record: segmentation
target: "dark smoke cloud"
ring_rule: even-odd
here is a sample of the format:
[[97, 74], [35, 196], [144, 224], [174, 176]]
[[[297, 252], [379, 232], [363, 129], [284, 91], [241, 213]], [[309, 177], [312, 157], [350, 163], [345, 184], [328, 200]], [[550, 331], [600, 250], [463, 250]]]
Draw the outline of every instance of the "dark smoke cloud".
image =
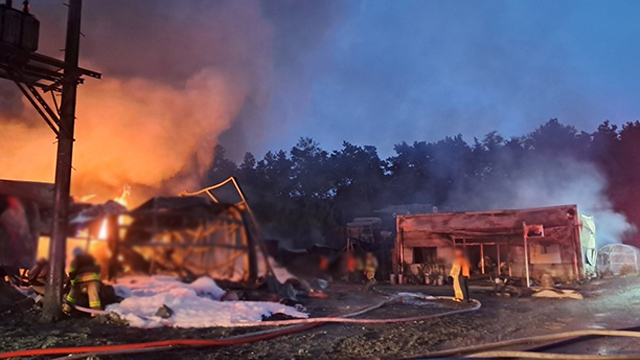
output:
[[[265, 116], [269, 111], [275, 76], [280, 82], [282, 74], [293, 75], [285, 81], [301, 93], [310, 87], [303, 75], [307, 56], [325, 38], [341, 7], [337, 1], [321, 2], [228, 0], [144, 1], [109, 0], [105, 1], [84, 1], [81, 52], [81, 65], [102, 72], [105, 79], [98, 81], [89, 79], [80, 89], [78, 108], [77, 138], [73, 192], [80, 195], [98, 193], [98, 199], [116, 194], [120, 185], [129, 184], [135, 189], [162, 189], [173, 192], [196, 186], [211, 162], [214, 146], [221, 135], [231, 154], [239, 157], [248, 149], [261, 143], [262, 134], [273, 130], [265, 126]], [[3, 84], [2, 127], [9, 139], [1, 148], [15, 154], [2, 160], [5, 177], [31, 180], [50, 181], [53, 173], [54, 140], [52, 135], [10, 84]], [[32, 1], [32, 12], [42, 21], [40, 53], [63, 57], [67, 8], [60, 1], [36, 1]], [[38, 161], [24, 161], [39, 153]]]
[[[270, 111], [281, 111], [270, 106], [272, 93], [278, 88], [292, 89], [297, 96], [275, 106], [300, 106], [300, 99], [307, 98], [310, 87], [307, 64], [314, 51], [342, 17], [345, 5], [340, 1], [311, 2], [286, 0], [280, 1], [223, 0], [217, 1], [198, 0], [176, 1], [167, 0], [146, 1], [111, 0], [107, 1], [85, 1], [83, 19], [82, 63], [102, 71], [106, 78], [140, 78], [179, 87], [188, 79], [204, 69], [212, 69], [239, 78], [249, 88], [246, 97], [230, 129], [221, 138], [231, 157], [240, 158], [246, 151], [261, 148], [264, 133], [274, 133], [274, 127], [266, 125], [265, 118]], [[61, 1], [42, 1], [34, 0], [31, 7], [42, 23], [41, 52], [60, 57], [64, 42], [66, 8]]]
[[[214, 147], [220, 134], [230, 128], [247, 103], [268, 104], [272, 58], [272, 27], [263, 17], [257, 2], [251, 1], [194, 1], [171, 1], [136, 2], [124, 1], [84, 1], [82, 65], [103, 72], [105, 78], [100, 81], [88, 79], [79, 92], [76, 151], [74, 156], [73, 193], [79, 195], [98, 194], [97, 200], [113, 197], [124, 184], [132, 185], [134, 197], [138, 188], [159, 188], [170, 180], [173, 185], [171, 193], [196, 186], [211, 162]], [[3, 177], [51, 182], [53, 171], [55, 145], [52, 133], [38, 120], [35, 112], [22, 101], [22, 106], [2, 112], [2, 128], [7, 140], [0, 147], [2, 152], [10, 155], [2, 159]], [[66, 8], [59, 2], [36, 3], [31, 7], [42, 23], [41, 52], [62, 57], [59, 51], [63, 46]], [[138, 200], [148, 195], [138, 193]]]
[[[185, 123], [176, 130], [189, 127], [189, 119], [219, 106], [220, 101], [231, 102], [218, 126], [209, 126], [207, 140], [185, 147], [201, 150], [188, 158], [207, 159], [212, 151], [210, 138], [219, 139], [238, 160], [244, 151], [258, 152], [289, 147], [301, 136], [312, 136], [326, 148], [337, 148], [343, 140], [377, 145], [383, 157], [391, 154], [392, 145], [404, 140], [431, 140], [462, 132], [468, 138], [496, 130], [507, 136], [525, 133], [553, 116], [586, 129], [607, 118], [619, 123], [637, 116], [640, 90], [634, 79], [638, 73], [636, 52], [640, 31], [634, 15], [639, 8], [638, 2], [620, 2], [605, 5], [589, 1], [488, 2], [466, 1], [429, 2], [423, 1], [372, 1], [216, 0], [153, 1], [85, 0], [81, 64], [104, 72], [106, 86], [90, 80], [81, 88], [80, 99], [104, 93], [103, 88], [122, 82], [126, 91], [112, 96], [123, 101], [131, 99], [143, 107], [145, 97], [154, 96], [153, 89], [165, 89], [180, 106], [181, 112], [154, 110], [155, 114], [166, 113]], [[62, 57], [66, 10], [61, 1], [32, 0], [32, 10], [42, 21], [41, 52]], [[42, 127], [35, 114], [16, 105], [17, 92], [0, 88], [3, 120], [30, 125]], [[219, 88], [228, 88], [233, 97], [201, 92], [204, 73]], [[198, 176], [202, 171], [172, 168], [163, 177], [180, 170]], [[139, 124], [152, 124], [155, 119], [142, 119]], [[49, 147], [53, 139], [37, 142]], [[136, 80], [145, 84], [136, 89]]]
[[[265, 138], [285, 136], [287, 127], [309, 106], [313, 79], [315, 73], [316, 57], [326, 43], [327, 39], [336, 26], [343, 22], [347, 3], [337, 0], [313, 1], [279, 0], [277, 1], [260, 1], [261, 14], [273, 29], [273, 76], [269, 93], [270, 97], [268, 103], [261, 98], [253, 98], [248, 101], [231, 129], [223, 134], [220, 140], [227, 149], [231, 158], [240, 159], [246, 151], [263, 152], [268, 145], [263, 142]], [[267, 121], [267, 116], [276, 121]]]

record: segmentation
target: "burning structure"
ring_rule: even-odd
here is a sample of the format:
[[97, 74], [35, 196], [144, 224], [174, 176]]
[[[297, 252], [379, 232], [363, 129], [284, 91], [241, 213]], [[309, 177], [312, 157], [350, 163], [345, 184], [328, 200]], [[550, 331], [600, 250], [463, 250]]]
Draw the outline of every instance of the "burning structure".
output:
[[[70, 204], [69, 238], [67, 242], [67, 251], [76, 246], [85, 247], [97, 256], [109, 278], [114, 278], [122, 274], [170, 274], [185, 277], [209, 276], [218, 279], [237, 281], [254, 281], [269, 268], [266, 257], [259, 257], [262, 248], [258, 242], [257, 228], [243, 195], [238, 203], [222, 203], [212, 194], [216, 186], [193, 193], [187, 193], [173, 197], [154, 197], [134, 209], [127, 210], [124, 197], [101, 204], [74, 202]], [[1, 180], [0, 185], [0, 195], [2, 199], [0, 248], [1, 252], [0, 265], [15, 276], [19, 269], [28, 269], [33, 266], [38, 257], [46, 257], [50, 231], [52, 204], [52, 184]], [[232, 177], [222, 184], [232, 183], [238, 185]]]
[[587, 259], [582, 255], [589, 253], [595, 246], [594, 237], [595, 229], [590, 229], [589, 233], [582, 234], [582, 222], [576, 205], [559, 206], [528, 209], [452, 213], [443, 213], [404, 215], [397, 216], [397, 234], [394, 253], [396, 266], [395, 271], [399, 279], [408, 272], [416, 273], [419, 269], [420, 264], [439, 263], [446, 267], [450, 266], [451, 253], [454, 247], [462, 247], [466, 249], [476, 273], [502, 275], [539, 280], [547, 273], [560, 282], [581, 279], [590, 265], [594, 265], [592, 256]]
[[148, 274], [165, 273], [177, 274], [181, 276], [198, 276], [207, 275], [213, 278], [240, 281], [255, 281], [259, 273], [256, 240], [247, 223], [245, 206], [227, 203], [214, 203], [203, 198], [194, 196], [185, 197], [156, 197], [151, 199], [132, 211], [109, 217], [108, 243], [112, 254], [108, 277], [114, 277], [118, 273], [140, 272]]

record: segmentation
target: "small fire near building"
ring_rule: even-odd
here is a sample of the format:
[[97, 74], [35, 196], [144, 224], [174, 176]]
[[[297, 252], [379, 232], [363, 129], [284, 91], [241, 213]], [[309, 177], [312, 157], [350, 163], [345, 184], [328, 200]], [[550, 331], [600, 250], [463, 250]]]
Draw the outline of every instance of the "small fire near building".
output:
[[595, 230], [592, 226], [585, 232], [582, 219], [586, 220], [591, 218], [579, 215], [576, 204], [559, 206], [528, 209], [452, 213], [444, 213], [401, 215], [397, 216], [397, 234], [394, 250], [394, 258], [396, 277], [402, 282], [408, 276], [417, 274], [425, 264], [438, 264], [448, 272], [454, 247], [465, 248], [476, 274], [490, 274], [494, 276], [508, 276], [540, 280], [544, 274], [550, 275], [557, 281], [570, 281], [582, 278], [590, 266], [590, 260], [583, 257], [595, 247]]

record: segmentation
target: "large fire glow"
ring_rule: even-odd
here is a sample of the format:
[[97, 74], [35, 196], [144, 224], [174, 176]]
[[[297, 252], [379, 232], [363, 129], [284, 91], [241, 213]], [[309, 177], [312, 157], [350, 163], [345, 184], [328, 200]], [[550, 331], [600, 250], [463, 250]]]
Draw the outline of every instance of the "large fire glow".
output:
[[[131, 194], [130, 186], [125, 185], [122, 190], [121, 195], [115, 198], [114, 201], [124, 206], [124, 207], [128, 207], [128, 200]], [[104, 219], [99, 230], [98, 239], [106, 240], [108, 236], [108, 220]], [[122, 224], [123, 218], [119, 216], [118, 220], [119, 224]]]
[[[105, 75], [101, 80], [87, 78], [78, 90], [71, 194], [77, 197], [86, 194], [97, 194], [91, 202], [106, 202], [126, 183], [136, 188], [129, 201], [132, 207], [158, 194], [174, 195], [186, 189], [194, 189], [210, 166], [216, 142], [220, 134], [230, 128], [242, 109], [250, 109], [251, 124], [259, 125], [263, 112], [253, 112], [268, 105], [271, 92], [273, 34], [270, 20], [263, 17], [263, 3], [244, 1], [217, 2], [212, 6], [203, 6], [202, 2], [181, 2], [144, 4], [126, 2], [127, 11], [122, 11], [122, 5], [109, 1], [87, 3], [88, 20], [82, 24], [87, 36], [81, 39], [81, 65]], [[21, 94], [15, 87], [11, 96], [1, 102], [0, 124], [3, 134], [0, 150], [1, 179], [53, 182], [57, 143], [54, 135], [25, 98], [20, 105], [14, 102]], [[65, 17], [59, 17], [52, 7], [61, 8], [56, 2], [43, 1], [34, 12], [41, 14], [42, 28], [40, 42], [44, 54], [59, 56], [59, 49], [63, 46]], [[101, 13], [108, 13], [114, 16], [94, 16]], [[7, 90], [13, 85], [7, 81]], [[47, 93], [46, 100], [53, 104]]]
[[[211, 71], [203, 71], [187, 81], [183, 88], [177, 88], [145, 80], [115, 80], [87, 81], [79, 95], [72, 179], [72, 195], [97, 194], [91, 201], [104, 202], [125, 183], [136, 187], [136, 199], [128, 199], [134, 205], [157, 193], [160, 187], [173, 194], [193, 186], [209, 167], [217, 137], [230, 126], [241, 106], [245, 95], [244, 86], [223, 74]], [[25, 104], [23, 115], [10, 119], [0, 117], [0, 121], [6, 140], [0, 143], [0, 152], [6, 155], [0, 159], [3, 178], [20, 180], [52, 182], [54, 173], [56, 147], [54, 135], [31, 108]]]

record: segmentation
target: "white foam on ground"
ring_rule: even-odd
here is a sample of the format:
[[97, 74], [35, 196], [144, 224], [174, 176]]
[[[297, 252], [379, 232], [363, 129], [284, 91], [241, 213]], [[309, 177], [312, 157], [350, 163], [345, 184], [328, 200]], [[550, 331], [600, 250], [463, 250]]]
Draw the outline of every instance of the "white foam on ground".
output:
[[415, 298], [431, 300], [436, 299], [435, 297], [425, 294], [421, 293], [405, 292], [399, 292], [394, 295], [405, 298]]
[[[106, 310], [114, 312], [129, 322], [130, 327], [149, 328], [164, 326], [170, 326], [186, 328], [191, 327], [231, 327], [240, 322], [254, 322], [261, 321], [263, 317], [278, 313], [300, 318], [305, 318], [309, 315], [293, 308], [279, 303], [250, 301], [219, 301], [225, 292], [210, 278], [203, 277], [190, 284], [181, 283], [178, 279], [165, 276], [142, 277], [138, 276], [118, 279], [118, 283], [114, 287], [117, 295], [125, 298], [121, 303], [109, 305]], [[154, 315], [162, 305], [166, 305], [173, 311], [173, 315], [168, 319], [162, 319]]]

